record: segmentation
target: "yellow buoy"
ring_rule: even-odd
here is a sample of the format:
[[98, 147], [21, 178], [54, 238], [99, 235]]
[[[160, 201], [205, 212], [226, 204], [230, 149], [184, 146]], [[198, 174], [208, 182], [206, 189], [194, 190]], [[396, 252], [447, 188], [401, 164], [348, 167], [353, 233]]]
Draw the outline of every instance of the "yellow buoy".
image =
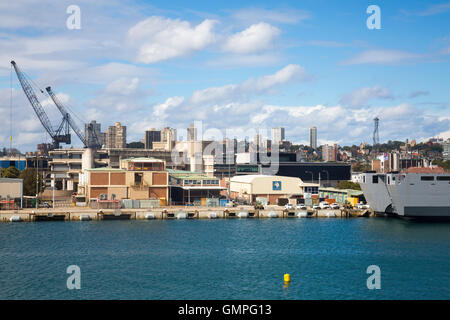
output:
[[290, 283], [290, 274], [284, 274], [284, 282], [288, 283], [289, 281]]

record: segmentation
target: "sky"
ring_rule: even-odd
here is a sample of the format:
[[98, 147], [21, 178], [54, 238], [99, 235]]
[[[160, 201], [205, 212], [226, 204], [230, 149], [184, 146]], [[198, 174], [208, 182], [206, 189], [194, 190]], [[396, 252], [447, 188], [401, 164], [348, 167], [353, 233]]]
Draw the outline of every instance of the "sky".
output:
[[[38, 143], [51, 142], [23, 92], [10, 64], [11, 59], [31, 78], [38, 88], [50, 86], [64, 104], [76, 113], [79, 124], [95, 120], [102, 124], [102, 130], [118, 121], [127, 126], [127, 142], [141, 140], [150, 128], [174, 127], [183, 136], [191, 122], [201, 123], [205, 139], [223, 136], [252, 139], [256, 130], [264, 136], [270, 136], [270, 128], [284, 126], [287, 140], [308, 145], [309, 126], [317, 126], [319, 144], [330, 143], [348, 145], [372, 142], [373, 118], [380, 118], [379, 141], [414, 139], [422, 141], [432, 137], [450, 138], [450, 2], [442, 1], [276, 1], [128, 1], [104, 0], [94, 1], [0, 0], [0, 147], [9, 147], [12, 133], [12, 147], [25, 151], [34, 151]], [[49, 98], [37, 91], [39, 100], [56, 128], [62, 117]], [[380, 28], [368, 29], [367, 21], [374, 13], [366, 11], [371, 4], [380, 8]], [[74, 4], [80, 9], [79, 29], [73, 27], [73, 11], [67, 9]], [[81, 142], [72, 134], [73, 146], [81, 146]]]

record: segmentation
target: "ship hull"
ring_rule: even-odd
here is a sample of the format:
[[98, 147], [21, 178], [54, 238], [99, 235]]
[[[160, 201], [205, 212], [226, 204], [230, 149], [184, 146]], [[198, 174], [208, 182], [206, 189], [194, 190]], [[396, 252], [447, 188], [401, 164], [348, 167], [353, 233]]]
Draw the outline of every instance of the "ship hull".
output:
[[401, 217], [419, 219], [445, 219], [450, 218], [450, 186], [449, 175], [442, 174], [438, 175], [428, 174], [400, 174], [396, 173], [386, 174], [367, 173], [360, 184], [367, 201], [371, 207], [375, 212], [389, 214], [394, 214]]

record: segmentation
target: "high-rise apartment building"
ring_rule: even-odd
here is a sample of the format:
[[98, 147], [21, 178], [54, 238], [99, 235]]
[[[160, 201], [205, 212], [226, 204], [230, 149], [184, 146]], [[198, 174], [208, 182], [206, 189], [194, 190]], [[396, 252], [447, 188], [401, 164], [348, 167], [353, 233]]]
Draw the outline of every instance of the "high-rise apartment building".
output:
[[191, 124], [187, 130], [187, 141], [197, 141], [197, 130], [194, 125], [195, 124]]
[[272, 128], [272, 142], [275, 143], [279, 143], [285, 140], [285, 128], [281, 127], [276, 127], [278, 128]]
[[106, 145], [106, 134], [101, 132], [101, 124], [96, 122], [95, 120], [94, 120], [89, 123], [85, 124], [85, 138], [88, 145], [89, 146], [93, 146], [97, 144], [101, 145], [102, 146]]
[[442, 144], [443, 146], [443, 159], [446, 160], [450, 160], [450, 139], [448, 139]]
[[177, 140], [177, 130], [173, 128], [167, 127], [165, 127], [161, 132], [161, 142], [166, 142], [171, 141], [176, 142]]
[[106, 132], [106, 147], [109, 148], [126, 148], [126, 126], [122, 126], [120, 122], [116, 122], [114, 126], [109, 126]]
[[322, 159], [327, 162], [328, 161], [330, 161], [334, 162], [338, 160], [338, 148], [337, 144], [332, 145], [334, 146], [328, 146], [330, 145], [326, 144], [322, 146]]
[[309, 137], [310, 147], [314, 149], [317, 149], [317, 127], [313, 126], [312, 128], [311, 126], [309, 133]]
[[145, 131], [145, 149], [153, 149], [153, 143], [156, 142], [161, 142], [161, 131], [153, 128], [151, 130], [147, 131]]

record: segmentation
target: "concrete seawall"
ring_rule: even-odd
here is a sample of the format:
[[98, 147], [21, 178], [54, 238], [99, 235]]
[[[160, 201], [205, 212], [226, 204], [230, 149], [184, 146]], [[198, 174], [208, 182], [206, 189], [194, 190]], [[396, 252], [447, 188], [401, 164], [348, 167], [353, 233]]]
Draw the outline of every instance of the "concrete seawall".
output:
[[[26, 222], [41, 221], [89, 221], [112, 220], [119, 220], [182, 219], [257, 219], [262, 218], [266, 219], [281, 218], [345, 218], [363, 216], [363, 212], [355, 211], [351, 214], [345, 211], [338, 209], [334, 210], [330, 209], [316, 210], [285, 210], [279, 207], [269, 208], [262, 210], [257, 210], [249, 206], [243, 206], [241, 207], [229, 208], [219, 207], [215, 208], [211, 207], [207, 208], [203, 207], [174, 207], [147, 209], [101, 209], [79, 208], [37, 209], [25, 209], [18, 211], [0, 211], [0, 222], [22, 221]], [[371, 212], [367, 212], [364, 216], [369, 217], [375, 216]]]

